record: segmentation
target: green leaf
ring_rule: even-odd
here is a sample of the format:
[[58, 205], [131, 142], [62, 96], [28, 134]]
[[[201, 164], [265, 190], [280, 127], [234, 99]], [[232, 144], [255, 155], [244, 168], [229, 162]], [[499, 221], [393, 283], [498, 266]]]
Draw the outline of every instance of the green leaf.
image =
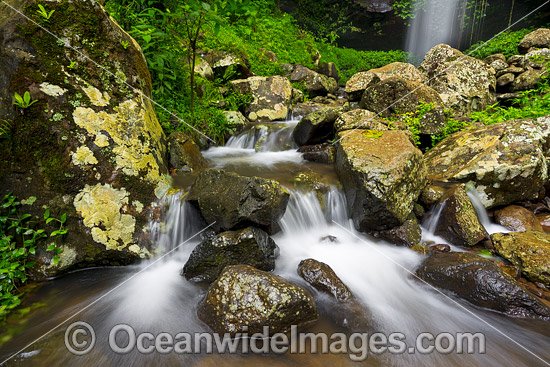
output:
[[61, 217], [60, 220], [62, 224], [66, 222], [67, 216], [65, 212]]
[[57, 219], [53, 218], [49, 217], [51, 218], [46, 219], [46, 224], [48, 224], [53, 221]]
[[25, 105], [29, 105], [31, 98], [30, 94], [27, 90], [24, 94], [23, 100], [24, 98]]
[[51, 244], [47, 247], [46, 251], [54, 251], [56, 247], [55, 244]]
[[51, 210], [47, 209], [44, 214], [44, 219], [46, 219], [50, 217], [50, 211]]

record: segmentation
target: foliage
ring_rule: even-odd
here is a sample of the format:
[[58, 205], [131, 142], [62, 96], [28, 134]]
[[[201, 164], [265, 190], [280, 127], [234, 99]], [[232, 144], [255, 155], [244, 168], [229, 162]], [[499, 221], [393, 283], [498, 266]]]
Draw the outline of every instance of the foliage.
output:
[[488, 56], [499, 53], [504, 54], [507, 58], [513, 55], [519, 54], [517, 46], [524, 36], [533, 31], [532, 27], [515, 31], [501, 34], [488, 42], [482, 41], [472, 45], [468, 50], [464, 51], [464, 53], [475, 58], [482, 59]]
[[23, 97], [16, 92], [15, 92], [14, 96], [14, 100], [13, 104], [23, 109], [25, 109], [31, 106], [38, 101], [36, 100], [31, 100], [30, 92], [26, 91], [23, 96]]
[[[27, 281], [27, 270], [36, 264], [28, 259], [36, 254], [39, 243], [44, 241], [48, 238], [54, 241], [48, 245], [46, 251], [53, 252], [52, 264], [56, 264], [59, 260], [58, 254], [61, 250], [56, 247], [55, 239], [67, 233], [64, 224], [66, 220], [66, 213], [57, 219], [50, 216], [49, 210], [44, 214], [45, 225], [53, 221], [58, 221], [59, 227], [48, 235], [45, 229], [37, 227], [36, 222], [32, 221], [30, 214], [20, 214], [19, 209], [22, 203], [12, 194], [4, 195], [0, 208], [0, 319], [4, 318], [9, 312], [20, 304], [19, 286]], [[31, 197], [26, 200], [26, 205], [32, 205], [37, 197]]]
[[296, 2], [297, 10], [293, 15], [300, 26], [315, 35], [316, 38], [326, 42], [333, 43], [337, 39], [339, 35], [351, 29], [350, 16], [357, 6], [353, 0], [299, 0]]
[[0, 138], [4, 138], [8, 136], [10, 132], [12, 127], [12, 123], [9, 121], [5, 120], [1, 120], [0, 123]]
[[49, 20], [55, 11], [56, 10], [52, 10], [49, 12], [45, 9], [43, 5], [39, 4], [38, 5], [39, 10], [37, 10], [37, 12], [41, 17], [47, 21]]

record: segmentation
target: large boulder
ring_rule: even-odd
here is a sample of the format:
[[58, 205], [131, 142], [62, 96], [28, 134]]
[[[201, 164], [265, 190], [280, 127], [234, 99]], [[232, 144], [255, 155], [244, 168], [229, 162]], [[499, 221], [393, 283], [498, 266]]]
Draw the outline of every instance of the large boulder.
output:
[[296, 126], [293, 132], [293, 136], [294, 140], [299, 146], [323, 143], [334, 136], [334, 123], [342, 111], [341, 108], [327, 107], [323, 107], [303, 117]]
[[511, 91], [523, 91], [532, 89], [536, 88], [537, 84], [541, 81], [544, 74], [543, 70], [530, 69], [522, 73], [518, 76], [514, 78], [513, 82], [511, 84]]
[[225, 266], [232, 265], [248, 265], [261, 270], [268, 271], [274, 270], [275, 266], [275, 259], [278, 254], [278, 247], [266, 232], [254, 227], [249, 227], [242, 230], [224, 232], [210, 238], [206, 239], [196, 246], [185, 265], [182, 272], [187, 279], [197, 282], [213, 282], [221, 273]]
[[380, 78], [375, 74], [369, 71], [365, 71], [354, 74], [346, 83], [345, 87], [345, 91], [349, 101], [353, 102], [360, 101], [363, 94], [366, 89], [371, 86], [379, 82]]
[[403, 79], [397, 76], [390, 77], [366, 89], [360, 103], [361, 108], [375, 112], [379, 114], [383, 117], [387, 117], [410, 113], [414, 114], [422, 108], [422, 104], [431, 105], [431, 108], [425, 112], [422, 116], [418, 116], [421, 120], [419, 129], [422, 134], [435, 134], [441, 132], [445, 127], [445, 116], [443, 112], [443, 102], [438, 93], [431, 88], [421, 83]]
[[320, 96], [324, 96], [330, 93], [335, 93], [338, 88], [338, 85], [335, 79], [319, 73], [298, 64], [293, 70], [290, 76], [290, 81], [295, 82], [302, 83], [304, 89], [308, 92], [310, 97]]
[[314, 299], [308, 291], [296, 286], [279, 276], [259, 270], [246, 265], [227, 266], [220, 276], [211, 286], [203, 301], [199, 304], [198, 311], [199, 318], [212, 328], [214, 332], [222, 334], [227, 333], [234, 335], [240, 332], [256, 333], [264, 331], [263, 327], [268, 325], [270, 334], [288, 331], [292, 325], [306, 326], [318, 320], [318, 315]]
[[220, 79], [227, 80], [244, 79], [252, 76], [250, 69], [250, 62], [244, 57], [235, 55], [224, 51], [213, 50], [204, 55], [204, 60], [211, 66], [214, 76]]
[[412, 211], [414, 203], [417, 199], [426, 182], [426, 169], [422, 158], [422, 154], [410, 141], [407, 135], [401, 131], [348, 130], [338, 134], [339, 143], [336, 160], [336, 171], [342, 183], [350, 210], [350, 214], [357, 229], [364, 231], [389, 229], [403, 224]]
[[523, 207], [516, 205], [511, 205], [494, 212], [494, 218], [496, 222], [510, 230], [515, 232], [538, 231], [542, 232], [543, 229], [539, 221], [533, 212]]
[[438, 203], [441, 208], [440, 217], [435, 229], [435, 234], [444, 238], [455, 245], [466, 246], [473, 246], [489, 237], [488, 233], [480, 222], [476, 212], [464, 188], [464, 185], [458, 185], [446, 193]]
[[427, 258], [416, 273], [421, 279], [433, 286], [450, 291], [479, 307], [487, 308], [513, 316], [519, 317], [550, 318], [550, 309], [531, 294], [511, 276], [504, 271], [501, 267], [491, 260], [471, 253], [436, 253]]
[[[37, 254], [34, 276], [40, 278], [81, 267], [126, 264], [149, 255], [147, 241], [144, 235], [153, 203], [171, 187], [166, 163], [166, 139], [155, 114], [151, 98], [151, 80], [146, 61], [138, 44], [108, 15], [100, 4], [93, 0], [44, 2], [19, 0], [9, 3], [30, 18], [26, 18], [3, 6], [0, 16], [0, 119], [10, 121], [11, 130], [8, 139], [0, 139], [0, 195], [11, 192], [21, 199], [36, 197], [36, 203], [24, 209], [38, 221], [43, 219], [45, 207], [55, 216], [67, 215], [66, 227], [69, 233], [56, 243], [63, 251], [57, 264], [52, 263], [52, 253], [44, 251], [48, 244], [43, 242]], [[64, 37], [61, 42], [47, 34], [32, 19], [36, 19], [39, 4], [52, 14], [46, 28], [53, 33]], [[36, 102], [27, 108], [16, 107], [12, 103], [14, 92], [24, 96], [25, 91]]]
[[247, 177], [217, 169], [208, 169], [200, 172], [186, 198], [199, 209], [204, 219], [209, 223], [215, 223], [212, 228], [228, 230], [254, 225], [267, 230], [283, 216], [289, 199], [289, 192], [276, 181], [257, 177]]
[[442, 44], [434, 47], [428, 52], [419, 68], [424, 78], [426, 84], [438, 92], [443, 100], [446, 108], [451, 108], [457, 112], [466, 115], [471, 112], [482, 110], [496, 102], [495, 92], [496, 86], [495, 70], [484, 62], [469, 56], [447, 45]]
[[542, 117], [535, 120], [514, 120], [486, 126], [481, 126], [458, 132], [446, 138], [428, 152], [425, 157], [429, 178], [435, 181], [474, 183], [483, 203], [486, 208], [510, 204], [517, 201], [535, 199], [546, 182], [548, 177], [548, 140], [550, 133], [550, 117]]
[[336, 274], [330, 266], [322, 262], [312, 259], [308, 259], [300, 261], [298, 268], [298, 273], [302, 278], [316, 289], [321, 292], [327, 293], [339, 302], [347, 302], [353, 300], [354, 296], [350, 290]]
[[518, 233], [499, 233], [491, 235], [495, 250], [498, 254], [520, 268], [525, 277], [535, 282], [540, 282], [550, 287], [550, 234], [532, 231]]
[[375, 237], [383, 239], [395, 245], [411, 247], [421, 244], [422, 236], [422, 230], [414, 213], [411, 213], [404, 223], [401, 225], [391, 229], [373, 232], [371, 234]]
[[383, 131], [394, 130], [407, 130], [408, 128], [406, 124], [397, 121], [393, 122], [385, 119], [380, 118], [377, 114], [371, 111], [362, 109], [355, 109], [350, 111], [340, 114], [334, 125], [335, 132], [339, 132], [347, 130], [359, 129]]
[[420, 83], [423, 81], [422, 75], [418, 69], [413, 65], [409, 63], [399, 62], [394, 62], [379, 68], [369, 70], [369, 72], [373, 73], [383, 80], [396, 76], [401, 78], [407, 80]]
[[197, 171], [205, 168], [208, 166], [208, 162], [202, 155], [199, 147], [190, 137], [183, 133], [179, 132], [175, 132], [170, 135], [168, 139], [168, 143], [170, 167], [179, 172], [188, 172]]
[[518, 50], [519, 50], [521, 54], [525, 54], [532, 48], [550, 48], [550, 29], [544, 28], [540, 28], [526, 35], [520, 42], [518, 46]]
[[264, 121], [285, 120], [288, 114], [292, 96], [292, 87], [288, 79], [281, 76], [261, 77], [256, 76], [246, 79], [237, 80], [230, 82], [233, 88], [243, 94], [251, 94], [254, 100], [246, 107], [245, 112], [246, 117], [252, 121]]

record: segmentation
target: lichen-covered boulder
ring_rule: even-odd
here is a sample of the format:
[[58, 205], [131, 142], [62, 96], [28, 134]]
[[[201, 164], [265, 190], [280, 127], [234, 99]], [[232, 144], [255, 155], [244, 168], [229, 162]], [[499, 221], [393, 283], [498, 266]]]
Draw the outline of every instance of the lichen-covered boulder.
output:
[[335, 64], [333, 62], [329, 62], [327, 63], [320, 63], [318, 67], [318, 72], [322, 74], [332, 78], [337, 82], [339, 81], [339, 74]]
[[281, 76], [261, 77], [255, 76], [247, 79], [236, 80], [231, 82], [233, 88], [243, 94], [251, 94], [254, 100], [246, 107], [245, 112], [246, 117], [252, 121], [265, 121], [286, 120], [291, 103], [292, 95], [292, 87], [288, 79]]
[[307, 259], [300, 262], [298, 268], [298, 273], [302, 278], [316, 289], [331, 296], [338, 302], [349, 302], [355, 298], [350, 290], [336, 274], [330, 266], [322, 262], [312, 259]]
[[199, 208], [201, 214], [208, 223], [215, 223], [212, 228], [227, 230], [246, 227], [252, 225], [267, 230], [283, 216], [289, 199], [289, 192], [276, 181], [257, 177], [249, 177], [241, 176], [235, 173], [216, 169], [208, 169], [200, 172], [189, 192], [186, 199]]
[[433, 134], [441, 132], [445, 127], [445, 116], [443, 112], [443, 102], [437, 92], [426, 85], [397, 77], [390, 77], [366, 89], [360, 103], [360, 107], [377, 113], [384, 117], [408, 113], [416, 113], [423, 104], [430, 104], [434, 107], [421, 116], [420, 126], [420, 132], [424, 134]]
[[526, 71], [515, 77], [510, 87], [511, 91], [523, 91], [532, 89], [536, 88], [537, 84], [541, 81], [544, 71], [542, 70], [531, 69]]
[[535, 120], [513, 120], [491, 125], [478, 127], [458, 132], [446, 138], [425, 154], [425, 159], [429, 177], [434, 181], [474, 183], [484, 205], [488, 208], [512, 203], [517, 201], [536, 199], [548, 178], [548, 159], [549, 155], [548, 140], [550, 133], [550, 117], [542, 117]]
[[436, 253], [427, 258], [416, 273], [421, 279], [434, 286], [455, 293], [460, 297], [477, 306], [491, 309], [512, 316], [519, 317], [550, 318], [550, 308], [532, 295], [511, 276], [492, 260], [471, 253], [459, 252], [450, 253]]
[[226, 119], [228, 127], [228, 130], [230, 134], [234, 135], [242, 131], [250, 125], [250, 121], [239, 111], [222, 111]]
[[545, 69], [550, 62], [550, 48], [539, 49], [533, 50], [529, 52], [525, 55], [525, 60], [526, 68], [528, 69], [532, 68], [533, 69]]
[[423, 81], [422, 75], [418, 69], [413, 65], [409, 63], [399, 62], [394, 62], [379, 68], [369, 70], [369, 72], [376, 74], [381, 80], [384, 80], [396, 76], [401, 78], [407, 80], [420, 83]]
[[288, 331], [293, 324], [300, 327], [309, 325], [317, 321], [318, 315], [314, 299], [309, 292], [292, 284], [280, 276], [265, 272], [246, 265], [227, 266], [222, 273], [210, 287], [203, 301], [199, 304], [198, 315], [201, 320], [211, 327], [214, 332], [235, 334], [241, 332], [255, 333], [264, 331], [263, 327], [268, 325], [270, 334]]
[[205, 168], [208, 166], [208, 162], [202, 155], [199, 147], [190, 137], [183, 133], [179, 132], [175, 132], [170, 135], [168, 139], [169, 159], [171, 169], [172, 168], [179, 172], [188, 172], [197, 171]]
[[223, 51], [214, 50], [209, 52], [204, 56], [204, 60], [211, 66], [215, 77], [225, 80], [245, 79], [253, 75], [250, 70], [250, 63], [246, 58]]
[[544, 28], [540, 28], [526, 35], [520, 42], [518, 46], [518, 50], [519, 50], [521, 54], [525, 54], [532, 48], [550, 48], [550, 29]]
[[515, 232], [538, 231], [542, 232], [543, 229], [539, 221], [533, 212], [523, 207], [516, 205], [511, 205], [494, 212], [494, 218], [496, 222], [510, 230]]
[[550, 287], [550, 234], [533, 231], [526, 232], [508, 233], [509, 234], [499, 233], [491, 235], [495, 250], [498, 254], [520, 268], [525, 277], [534, 282], [540, 282]]
[[304, 88], [308, 92], [311, 97], [318, 96], [325, 96], [329, 93], [334, 93], [338, 89], [338, 85], [335, 79], [319, 73], [298, 64], [293, 70], [290, 76], [290, 81], [295, 82], [302, 83]]
[[379, 82], [381, 80], [374, 72], [365, 71], [354, 74], [346, 83], [345, 87], [345, 91], [349, 101], [353, 102], [356, 101], [360, 101], [363, 94], [366, 89], [371, 86]]
[[254, 227], [248, 227], [242, 230], [223, 232], [215, 236], [206, 239], [200, 243], [195, 247], [183, 268], [182, 273], [187, 279], [197, 282], [213, 282], [221, 273], [225, 266], [232, 265], [248, 265], [261, 270], [268, 271], [274, 270], [275, 266], [275, 259], [278, 254], [278, 247], [265, 231]]
[[459, 185], [448, 191], [441, 199], [438, 204], [442, 207], [440, 217], [435, 229], [435, 234], [444, 238], [455, 245], [464, 246], [472, 246], [489, 237], [488, 233], [480, 222], [476, 212], [464, 188], [464, 185]]
[[327, 107], [323, 107], [303, 117], [296, 126], [293, 132], [294, 141], [300, 146], [305, 145], [311, 145], [321, 143], [331, 139], [334, 135], [334, 123], [342, 111], [342, 108]]
[[373, 232], [371, 234], [376, 237], [386, 240], [395, 245], [411, 247], [420, 244], [422, 237], [422, 231], [415, 215], [412, 212], [402, 225], [395, 227], [391, 229]]
[[377, 114], [371, 111], [362, 109], [355, 109], [350, 111], [340, 114], [334, 125], [335, 132], [339, 132], [347, 130], [359, 129], [385, 131], [392, 130], [406, 130], [407, 128], [406, 124], [397, 121], [392, 123], [388, 120], [378, 117]]
[[351, 130], [338, 133], [339, 143], [336, 160], [336, 171], [343, 186], [352, 219], [356, 228], [363, 231], [391, 229], [404, 223], [413, 209], [414, 204], [426, 182], [426, 169], [422, 158], [422, 154], [410, 141], [405, 133], [401, 131], [389, 131]]
[[434, 47], [428, 52], [419, 68], [424, 78], [425, 83], [439, 93], [444, 103], [446, 108], [451, 108], [458, 113], [467, 114], [474, 111], [480, 111], [495, 103], [496, 99], [495, 95], [496, 85], [495, 70], [484, 62], [469, 56], [447, 45], [442, 44]]
[[[38, 26], [4, 6], [0, 14], [0, 118], [8, 121], [11, 127], [9, 139], [0, 139], [0, 194], [12, 192], [20, 198], [37, 197], [36, 202], [26, 210], [36, 218], [42, 218], [46, 207], [57, 218], [66, 212], [68, 234], [56, 244], [63, 249], [60, 262], [55, 265], [51, 262], [52, 254], [45, 251], [38, 251], [34, 277], [52, 276], [62, 272], [85, 266], [126, 264], [148, 255], [147, 242], [143, 237], [152, 204], [167, 191], [170, 185], [166, 161], [165, 137], [155, 114], [151, 98], [151, 81], [146, 62], [138, 44], [120, 28], [98, 3], [92, 0], [45, 2], [19, 0], [10, 4], [32, 19], [39, 21], [37, 15], [39, 2], [52, 15], [47, 25], [48, 30], [63, 37], [61, 42], [46, 33]], [[13, 93], [26, 93], [36, 102], [26, 109], [12, 105]]]

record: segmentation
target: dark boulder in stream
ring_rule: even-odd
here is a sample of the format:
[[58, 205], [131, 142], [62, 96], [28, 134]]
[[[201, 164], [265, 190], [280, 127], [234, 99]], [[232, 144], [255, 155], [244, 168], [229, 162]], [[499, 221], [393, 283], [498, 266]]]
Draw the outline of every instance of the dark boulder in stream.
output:
[[203, 301], [198, 306], [198, 317], [218, 333], [229, 333], [233, 335], [239, 332], [246, 331], [250, 334], [263, 331], [263, 326], [269, 326], [269, 334], [288, 331], [292, 325], [305, 326], [317, 321], [318, 315], [315, 302], [311, 294], [307, 291], [290, 283], [282, 277], [244, 265], [227, 266], [220, 276], [210, 287]]
[[452, 292], [477, 306], [501, 312], [511, 316], [519, 317], [550, 318], [550, 309], [530, 293], [511, 276], [504, 271], [497, 263], [489, 259], [470, 253], [436, 253], [427, 258], [417, 271], [417, 275], [429, 284]]
[[201, 171], [192, 187], [186, 199], [198, 207], [204, 219], [209, 223], [215, 223], [212, 228], [226, 230], [242, 228], [252, 225], [268, 230], [283, 216], [290, 196], [287, 190], [276, 181], [258, 177], [251, 177], [241, 176], [235, 173], [217, 169], [209, 169]]
[[342, 108], [328, 107], [324, 107], [303, 117], [296, 126], [293, 133], [294, 140], [299, 146], [323, 143], [333, 137], [334, 133], [334, 123], [342, 111]]
[[276, 244], [269, 236], [266, 232], [254, 227], [249, 227], [243, 230], [223, 232], [211, 238], [205, 240], [195, 247], [183, 269], [182, 273], [187, 279], [198, 282], [202, 281], [213, 282], [221, 273], [226, 266], [231, 265], [249, 265], [261, 270], [270, 271], [275, 268], [275, 260], [279, 250]]
[[350, 290], [336, 274], [330, 266], [322, 262], [312, 259], [301, 260], [298, 269], [298, 274], [316, 289], [332, 296], [337, 302], [346, 302], [354, 299], [352, 292]]

